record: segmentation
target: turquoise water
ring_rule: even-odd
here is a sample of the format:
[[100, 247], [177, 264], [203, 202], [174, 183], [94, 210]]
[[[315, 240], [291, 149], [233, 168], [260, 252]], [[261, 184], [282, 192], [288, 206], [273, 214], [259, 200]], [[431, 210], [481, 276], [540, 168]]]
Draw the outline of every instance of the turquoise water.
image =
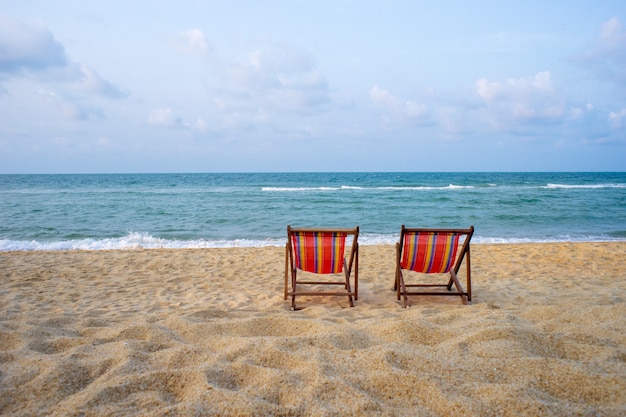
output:
[[475, 225], [475, 242], [597, 241], [626, 240], [626, 173], [252, 173], [238, 174], [223, 174], [15, 175], [0, 175], [0, 250], [119, 249], [141, 247], [221, 247], [283, 245], [286, 225], [336, 227], [361, 226], [361, 244], [394, 244], [401, 224], [413, 227], [465, 227]]

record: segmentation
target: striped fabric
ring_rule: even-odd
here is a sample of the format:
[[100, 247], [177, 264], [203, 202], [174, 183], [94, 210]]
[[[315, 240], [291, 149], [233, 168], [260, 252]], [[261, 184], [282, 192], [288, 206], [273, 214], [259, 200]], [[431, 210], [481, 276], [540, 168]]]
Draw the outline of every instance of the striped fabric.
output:
[[458, 245], [459, 235], [454, 233], [442, 233], [420, 232], [418, 233], [405, 233], [404, 237], [402, 258], [401, 261], [401, 268], [414, 271], [421, 273], [448, 273], [453, 266], [456, 256]]
[[324, 274], [341, 273], [343, 269], [343, 261], [345, 248], [346, 234], [334, 232], [294, 232], [292, 235], [292, 240], [295, 256], [296, 267], [304, 271], [320, 274]]

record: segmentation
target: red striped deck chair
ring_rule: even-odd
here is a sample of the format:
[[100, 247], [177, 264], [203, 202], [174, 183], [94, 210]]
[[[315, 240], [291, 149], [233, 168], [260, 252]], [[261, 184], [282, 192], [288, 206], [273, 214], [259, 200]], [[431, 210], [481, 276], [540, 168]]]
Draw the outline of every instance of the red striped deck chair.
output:
[[[287, 233], [288, 237], [286, 247], [284, 287], [284, 300], [291, 296], [291, 309], [296, 310], [295, 300], [297, 296], [347, 296], [351, 307], [358, 298], [358, 242], [359, 226], [352, 229], [315, 229], [293, 228], [287, 225]], [[345, 256], [347, 236], [352, 236], [352, 241], [348, 263]], [[327, 286], [342, 286], [342, 289], [334, 291], [329, 290]], [[352, 288], [350, 280], [354, 270], [354, 291]], [[315, 286], [305, 290], [301, 288], [305, 286]], [[320, 275], [327, 276], [321, 279]], [[337, 276], [342, 276], [341, 281]]]
[[[437, 229], [407, 228], [402, 224], [399, 243], [396, 244], [396, 273], [394, 287], [399, 301], [403, 296], [403, 307], [408, 307], [408, 295], [431, 295], [460, 296], [464, 304], [468, 304], [471, 300], [470, 241], [474, 231], [473, 225], [468, 229]], [[449, 278], [446, 284], [436, 283], [409, 283], [407, 278], [419, 279], [420, 274], [449, 274]], [[464, 259], [466, 267], [466, 290], [463, 289], [457, 275]], [[431, 290], [411, 291], [412, 288], [429, 288]], [[451, 291], [454, 284], [456, 291]], [[441, 291], [444, 287], [448, 291]], [[441, 290], [433, 290], [439, 287]]]

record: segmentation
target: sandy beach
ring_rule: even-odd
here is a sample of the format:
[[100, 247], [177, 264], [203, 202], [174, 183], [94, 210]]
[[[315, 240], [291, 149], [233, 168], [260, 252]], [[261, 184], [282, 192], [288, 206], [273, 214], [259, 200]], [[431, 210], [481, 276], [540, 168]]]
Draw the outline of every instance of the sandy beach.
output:
[[351, 309], [345, 296], [297, 300], [301, 310], [292, 312], [283, 297], [284, 248], [255, 248], [42, 252], [0, 252], [0, 416], [110, 416], [114, 415], [161, 416], [331, 416], [335, 415], [426, 416], [463, 415], [488, 416], [626, 416], [626, 242], [615, 243], [477, 244], [472, 246], [473, 302], [465, 307], [457, 297], [415, 297], [404, 310], [392, 290], [394, 250], [393, 246], [361, 246], [359, 299]]

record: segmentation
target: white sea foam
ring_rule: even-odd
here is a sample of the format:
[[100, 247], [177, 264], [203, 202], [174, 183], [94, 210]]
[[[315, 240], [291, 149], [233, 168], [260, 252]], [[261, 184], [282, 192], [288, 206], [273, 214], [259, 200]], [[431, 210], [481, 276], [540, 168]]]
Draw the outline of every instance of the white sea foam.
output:
[[446, 188], [453, 189], [471, 189], [476, 188], [473, 186], [463, 186], [451, 184]]
[[561, 184], [549, 183], [543, 188], [550, 189], [591, 189], [612, 188], [626, 188], [626, 184], [566, 184]]
[[255, 240], [251, 239], [219, 240], [207, 240], [203, 239], [187, 240], [182, 240], [158, 238], [144, 233], [132, 232], [125, 236], [116, 238], [94, 239], [84, 239], [44, 242], [34, 241], [0, 240], [0, 251], [47, 251], [70, 250], [114, 250], [137, 249], [172, 249], [195, 248], [220, 248], [282, 246], [286, 243], [284, 239], [269, 239]]
[[[132, 232], [125, 236], [116, 238], [94, 239], [83, 239], [47, 242], [10, 240], [6, 239], [0, 240], [0, 252], [19, 251], [60, 251], [83, 250], [122, 250], [145, 249], [188, 249], [221, 248], [270, 247], [283, 247], [285, 243], [285, 238], [249, 239], [221, 240], [207, 240], [203, 239], [187, 240], [182, 240], [158, 238], [144, 233]], [[514, 238], [488, 237], [475, 236], [471, 239], [473, 244], [539, 243], [560, 242], [578, 242], [626, 241], [626, 238], [618, 238], [603, 236], [564, 236], [552, 239]], [[363, 246], [382, 245], [394, 245], [398, 239], [398, 234], [361, 234], [359, 238], [359, 244]]]
[[260, 191], [269, 192], [296, 192], [317, 191], [337, 191], [341, 189], [341, 187], [262, 187]]
[[350, 186], [343, 185], [336, 187], [322, 187], [324, 186], [316, 187], [261, 187], [261, 191], [266, 192], [294, 192], [327, 191], [356, 190], [365, 190], [363, 191], [371, 190], [410, 191], [412, 190], [417, 191], [440, 190], [455, 190], [470, 189], [477, 188], [474, 186], [467, 186], [450, 184], [446, 186], [382, 186], [372, 187]]

